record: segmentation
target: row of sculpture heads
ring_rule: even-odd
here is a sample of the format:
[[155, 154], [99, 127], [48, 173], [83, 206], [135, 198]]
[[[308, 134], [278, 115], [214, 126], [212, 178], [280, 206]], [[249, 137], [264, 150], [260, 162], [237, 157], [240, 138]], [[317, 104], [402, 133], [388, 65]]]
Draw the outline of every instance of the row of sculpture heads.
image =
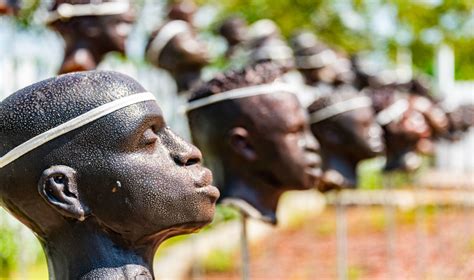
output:
[[[112, 72], [84, 72], [66, 75], [40, 82], [15, 93], [0, 104], [1, 127], [0, 132], [0, 201], [13, 215], [33, 230], [44, 244], [52, 277], [61, 279], [76, 278], [108, 278], [117, 276], [153, 278], [152, 259], [157, 246], [169, 236], [195, 231], [211, 221], [218, 192], [210, 184], [212, 177], [207, 169], [202, 168], [200, 151], [171, 132], [151, 94], [131, 78]], [[340, 54], [334, 63], [319, 63], [334, 55], [327, 51], [321, 57], [308, 51], [295, 60], [301, 62], [306, 57], [306, 65], [299, 67], [310, 88], [294, 88], [284, 81], [289, 67], [274, 56], [240, 70], [227, 71], [191, 90], [187, 113], [194, 143], [204, 152], [205, 162], [213, 171], [224, 202], [237, 206], [246, 214], [276, 224], [276, 209], [279, 197], [286, 190], [318, 187], [322, 190], [355, 186], [355, 167], [360, 160], [380, 154], [386, 145], [388, 169], [408, 165], [407, 155], [416, 150], [426, 148], [431, 137], [445, 134], [447, 117], [424, 92], [418, 81], [407, 84], [372, 84], [370, 79], [362, 82], [371, 86], [358, 86], [349, 77], [357, 77], [357, 63], [347, 64]], [[204, 57], [202, 49], [188, 43], [196, 39], [194, 29], [182, 21], [169, 21], [151, 38], [148, 49], [148, 58], [157, 65], [166, 65], [166, 59], [180, 61], [179, 71], [168, 69], [180, 82], [178, 76], [200, 77], [181, 73], [200, 73], [202, 60], [189, 72], [185, 62], [189, 57]], [[89, 35], [105, 31], [115, 33], [126, 28], [96, 7], [92, 9], [96, 15], [73, 16], [81, 11], [91, 11], [88, 1], [78, 10], [65, 8], [55, 16], [68, 24], [72, 18], [95, 20], [105, 25]], [[307, 94], [315, 88], [315, 100], [305, 109], [298, 100], [298, 95]], [[304, 45], [308, 50], [311, 40], [300, 38], [293, 46]], [[166, 48], [184, 50], [175, 52], [164, 55]], [[80, 52], [74, 52], [73, 59], [83, 56]], [[182, 88], [190, 87], [192, 83], [183, 83]], [[124, 11], [119, 4], [115, 11]], [[90, 58], [97, 58], [92, 50]], [[330, 92], [321, 94], [328, 87]], [[382, 127], [385, 133], [382, 141]]]
[[[305, 105], [311, 114], [319, 114], [332, 108], [347, 107], [347, 111], [312, 123], [314, 133], [322, 143], [322, 150], [329, 183], [323, 189], [338, 182], [338, 186], [354, 186], [356, 182], [355, 166], [361, 160], [379, 153], [384, 149], [380, 140], [382, 128], [384, 132], [387, 160], [386, 169], [414, 169], [419, 163], [415, 155], [416, 151], [429, 152], [432, 148], [431, 139], [437, 137], [448, 137], [469, 127], [469, 107], [451, 112], [443, 112], [435, 100], [428, 95], [429, 89], [417, 80], [401, 83], [393, 79], [387, 81], [387, 75], [381, 76], [360, 59], [356, 57], [351, 60], [343, 53], [330, 48], [308, 32], [299, 33], [290, 40], [294, 53], [285, 43], [276, 24], [269, 20], [261, 20], [249, 28], [243, 18], [231, 17], [223, 22], [218, 31], [228, 40], [229, 50], [241, 48], [251, 52], [253, 59], [247, 62], [271, 61], [281, 66], [283, 72], [294, 67], [303, 75], [307, 85], [312, 87], [299, 90], [298, 96], [309, 96], [309, 102]], [[57, 0], [51, 8], [49, 23], [64, 35], [66, 42], [66, 55], [61, 71], [94, 69], [104, 54], [110, 51], [124, 52], [125, 40], [134, 18], [130, 3], [126, 1]], [[168, 19], [150, 38], [146, 54], [148, 60], [155, 65], [169, 71], [177, 81], [179, 91], [188, 90], [199, 81], [201, 69], [210, 61], [205, 44], [197, 39], [195, 29], [192, 25], [193, 16], [197, 9], [191, 1], [174, 3], [169, 10]], [[359, 136], [361, 147], [357, 155], [345, 145], [355, 136]], [[331, 171], [334, 166], [346, 171], [340, 176]], [[359, 92], [367, 94], [372, 100], [372, 106], [367, 105], [371, 102]], [[345, 114], [352, 117], [346, 120], [339, 118]], [[376, 110], [377, 116], [364, 111]], [[340, 164], [351, 166], [348, 170]], [[230, 57], [235, 50], [228, 52]]]
[[[321, 42], [310, 32], [297, 33], [290, 41], [291, 49], [283, 39], [276, 24], [269, 20], [261, 20], [249, 27], [241, 17], [231, 17], [222, 23], [219, 32], [227, 40], [229, 47], [227, 54], [230, 60], [239, 50], [251, 59], [244, 64], [257, 63], [261, 61], [270, 61], [281, 66], [283, 71], [295, 68], [301, 73], [308, 87], [300, 90], [299, 98], [309, 100], [303, 105], [309, 108], [309, 113], [314, 114], [328, 106], [337, 108], [346, 104], [349, 109], [346, 115], [353, 116], [347, 120], [340, 120], [339, 115], [313, 122], [313, 131], [322, 143], [322, 148], [328, 184], [323, 189], [332, 185], [354, 186], [356, 182], [355, 166], [361, 160], [372, 156], [383, 151], [380, 139], [383, 127], [387, 159], [386, 169], [414, 170], [420, 163], [416, 151], [428, 152], [433, 149], [432, 139], [440, 137], [451, 138], [470, 127], [469, 115], [472, 110], [468, 106], [449, 112], [443, 111], [438, 102], [428, 95], [429, 90], [418, 78], [404, 83], [397, 80], [393, 72], [382, 71], [383, 75], [358, 56], [351, 59], [341, 51], [337, 51]], [[125, 40], [134, 18], [129, 1], [117, 1], [61, 0], [54, 3], [49, 19], [50, 24], [63, 34], [66, 41], [66, 54], [61, 72], [93, 69], [108, 51], [124, 52]], [[179, 92], [186, 92], [200, 81], [200, 71], [211, 61], [205, 43], [197, 39], [196, 30], [193, 26], [193, 16], [197, 9], [193, 2], [185, 1], [171, 5], [167, 21], [151, 35], [146, 52], [146, 59], [156, 66], [169, 71], [176, 80]], [[359, 136], [362, 147], [356, 156], [353, 149], [345, 149], [353, 136]], [[370, 102], [361, 96], [361, 92], [372, 98], [372, 106], [365, 106]], [[342, 175], [331, 171], [334, 167], [345, 170]], [[341, 167], [340, 158], [344, 160], [351, 168]], [[373, 148], [376, 152], [367, 152], [365, 158], [361, 154], [369, 148]], [[378, 122], [373, 113], [361, 112], [373, 110], [378, 114]], [[352, 110], [351, 106], [359, 107]]]
[[[90, 279], [118, 277], [132, 278], [139, 276], [151, 279], [153, 274], [152, 264], [154, 252], [162, 241], [171, 236], [195, 231], [211, 221], [219, 191], [211, 185], [212, 177], [210, 171], [202, 167], [200, 151], [177, 136], [168, 128], [154, 97], [137, 82], [121, 73], [93, 71], [71, 73], [37, 83], [13, 94], [0, 103], [0, 116], [3, 121], [0, 125], [0, 203], [11, 213], [35, 232], [45, 247], [51, 277], [61, 279], [77, 278]], [[206, 163], [213, 171], [226, 203], [239, 207], [244, 214], [275, 224], [278, 199], [285, 190], [314, 188], [322, 183], [321, 152], [326, 164], [344, 176], [351, 173], [352, 163], [381, 153], [383, 147], [369, 98], [354, 92], [342, 92], [319, 99], [309, 107], [309, 118], [297, 98], [298, 90], [283, 81], [285, 70], [278, 64], [266, 62], [223, 73], [193, 90], [187, 110], [194, 143], [204, 152]], [[351, 147], [334, 155], [330, 145]], [[391, 116], [389, 110], [376, 116], [384, 121]], [[322, 151], [311, 130], [328, 150]], [[336, 186], [344, 184], [335, 178]]]

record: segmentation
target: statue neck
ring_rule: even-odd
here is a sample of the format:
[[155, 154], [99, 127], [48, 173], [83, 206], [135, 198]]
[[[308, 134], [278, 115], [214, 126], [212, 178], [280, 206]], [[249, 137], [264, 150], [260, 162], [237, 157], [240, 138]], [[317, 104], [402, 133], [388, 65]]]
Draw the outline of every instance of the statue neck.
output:
[[190, 90], [200, 79], [201, 75], [201, 67], [196, 68], [178, 69], [172, 73], [172, 75], [176, 81], [177, 85], [178, 92], [182, 92]]
[[103, 50], [96, 48], [94, 43], [90, 42], [86, 39], [76, 39], [72, 40], [66, 38], [66, 46], [65, 55], [61, 69], [63, 73], [74, 71], [81, 71], [94, 70], [97, 66], [102, 60], [107, 53]]
[[323, 167], [324, 171], [336, 172], [341, 175], [344, 180], [344, 185], [341, 187], [355, 188], [357, 184], [357, 171], [356, 173], [358, 161], [352, 161], [346, 157], [337, 153], [333, 151], [328, 151], [323, 146], [321, 149], [321, 154], [323, 161]]
[[119, 236], [107, 232], [96, 223], [89, 219], [84, 222], [75, 222], [67, 224], [65, 226], [49, 236], [43, 242], [47, 258], [50, 279], [90, 279], [119, 279], [133, 279], [141, 277], [144, 279], [153, 279], [153, 271], [152, 266], [153, 256], [159, 242], [150, 242], [139, 246], [128, 244]]
[[222, 192], [222, 200], [231, 198], [234, 199], [239, 199], [243, 200], [249, 204], [261, 214], [262, 220], [276, 225], [277, 221], [276, 212], [279, 199], [283, 192], [282, 190], [271, 186], [263, 182], [259, 181], [250, 182], [238, 176], [227, 176], [224, 183], [225, 188]]
[[421, 163], [421, 158], [414, 152], [407, 148], [403, 150], [397, 151], [387, 150], [386, 157], [386, 163], [384, 169], [385, 172], [394, 171], [415, 171], [420, 167]]

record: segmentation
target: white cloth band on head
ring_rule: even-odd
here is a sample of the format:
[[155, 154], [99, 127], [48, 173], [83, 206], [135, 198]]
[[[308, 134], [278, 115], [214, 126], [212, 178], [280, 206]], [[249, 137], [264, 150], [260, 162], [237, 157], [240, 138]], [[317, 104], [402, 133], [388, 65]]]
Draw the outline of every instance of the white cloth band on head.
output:
[[409, 107], [409, 105], [408, 101], [404, 99], [400, 99], [378, 113], [376, 117], [377, 122], [382, 126], [388, 125], [391, 122], [400, 120]]
[[268, 59], [273, 60], [285, 60], [290, 59], [293, 57], [293, 53], [291, 49], [287, 46], [283, 45], [279, 45], [275, 46], [269, 45], [270, 46], [265, 46], [256, 50], [254, 54], [253, 53], [253, 58], [255, 61]]
[[274, 82], [274, 83], [251, 86], [247, 87], [239, 88], [216, 94], [214, 94], [204, 98], [198, 99], [189, 103], [186, 109], [187, 112], [222, 101], [227, 100], [237, 99], [254, 96], [266, 94], [270, 94], [280, 92], [286, 92], [290, 93], [297, 94], [297, 89], [293, 86], [291, 84], [279, 82]]
[[303, 69], [310, 69], [319, 68], [337, 62], [338, 60], [337, 56], [335, 52], [329, 49], [328, 49], [316, 54], [303, 56], [303, 55], [295, 57], [295, 63], [298, 68]]
[[56, 138], [81, 127], [111, 113], [128, 106], [145, 101], [156, 100], [153, 94], [149, 92], [145, 92], [141, 93], [135, 94], [121, 98], [100, 106], [89, 111], [62, 124], [38, 135], [23, 143], [9, 151], [9, 152], [0, 158], [0, 168], [1, 168], [40, 146]]
[[158, 61], [161, 53], [164, 48], [168, 43], [172, 39], [177, 35], [191, 30], [190, 24], [182, 20], [172, 20], [167, 23], [160, 29], [155, 37], [150, 44], [150, 47], [147, 52], [147, 58], [151, 61], [158, 65]]
[[95, 4], [94, 3], [86, 4], [77, 4], [63, 3], [58, 6], [56, 10], [52, 12], [48, 15], [47, 22], [50, 23], [60, 19], [67, 19], [75, 17], [86, 16], [95, 16], [116, 15], [126, 13], [130, 8], [130, 4], [128, 0], [119, 0], [121, 1], [107, 2]]
[[360, 96], [336, 103], [316, 111], [310, 114], [310, 123], [316, 123], [327, 119], [346, 112], [361, 108], [372, 107], [372, 102], [370, 98], [365, 96]]

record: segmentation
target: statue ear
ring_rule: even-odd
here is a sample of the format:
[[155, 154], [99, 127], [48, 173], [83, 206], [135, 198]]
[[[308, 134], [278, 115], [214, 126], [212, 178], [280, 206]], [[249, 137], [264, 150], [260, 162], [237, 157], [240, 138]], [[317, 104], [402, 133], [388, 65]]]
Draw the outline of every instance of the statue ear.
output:
[[82, 221], [86, 219], [84, 218], [89, 214], [89, 210], [83, 204], [80, 199], [77, 186], [77, 176], [75, 170], [67, 166], [53, 166], [45, 170], [44, 170], [38, 183], [38, 191], [45, 201], [64, 216]]
[[229, 134], [230, 134], [230, 145], [233, 150], [248, 161], [255, 161], [257, 158], [257, 154], [255, 150], [251, 144], [249, 140], [249, 135], [248, 131], [244, 128], [240, 127], [236, 127], [231, 130]]

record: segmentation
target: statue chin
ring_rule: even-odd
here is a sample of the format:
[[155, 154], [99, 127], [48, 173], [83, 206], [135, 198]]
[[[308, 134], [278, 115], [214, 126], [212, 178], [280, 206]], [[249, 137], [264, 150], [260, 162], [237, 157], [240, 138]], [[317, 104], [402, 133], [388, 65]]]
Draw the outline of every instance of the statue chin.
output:
[[413, 172], [420, 168], [422, 163], [422, 160], [420, 156], [416, 153], [412, 151], [405, 153], [399, 157], [396, 161], [387, 162], [385, 169], [385, 171], [398, 171]]

